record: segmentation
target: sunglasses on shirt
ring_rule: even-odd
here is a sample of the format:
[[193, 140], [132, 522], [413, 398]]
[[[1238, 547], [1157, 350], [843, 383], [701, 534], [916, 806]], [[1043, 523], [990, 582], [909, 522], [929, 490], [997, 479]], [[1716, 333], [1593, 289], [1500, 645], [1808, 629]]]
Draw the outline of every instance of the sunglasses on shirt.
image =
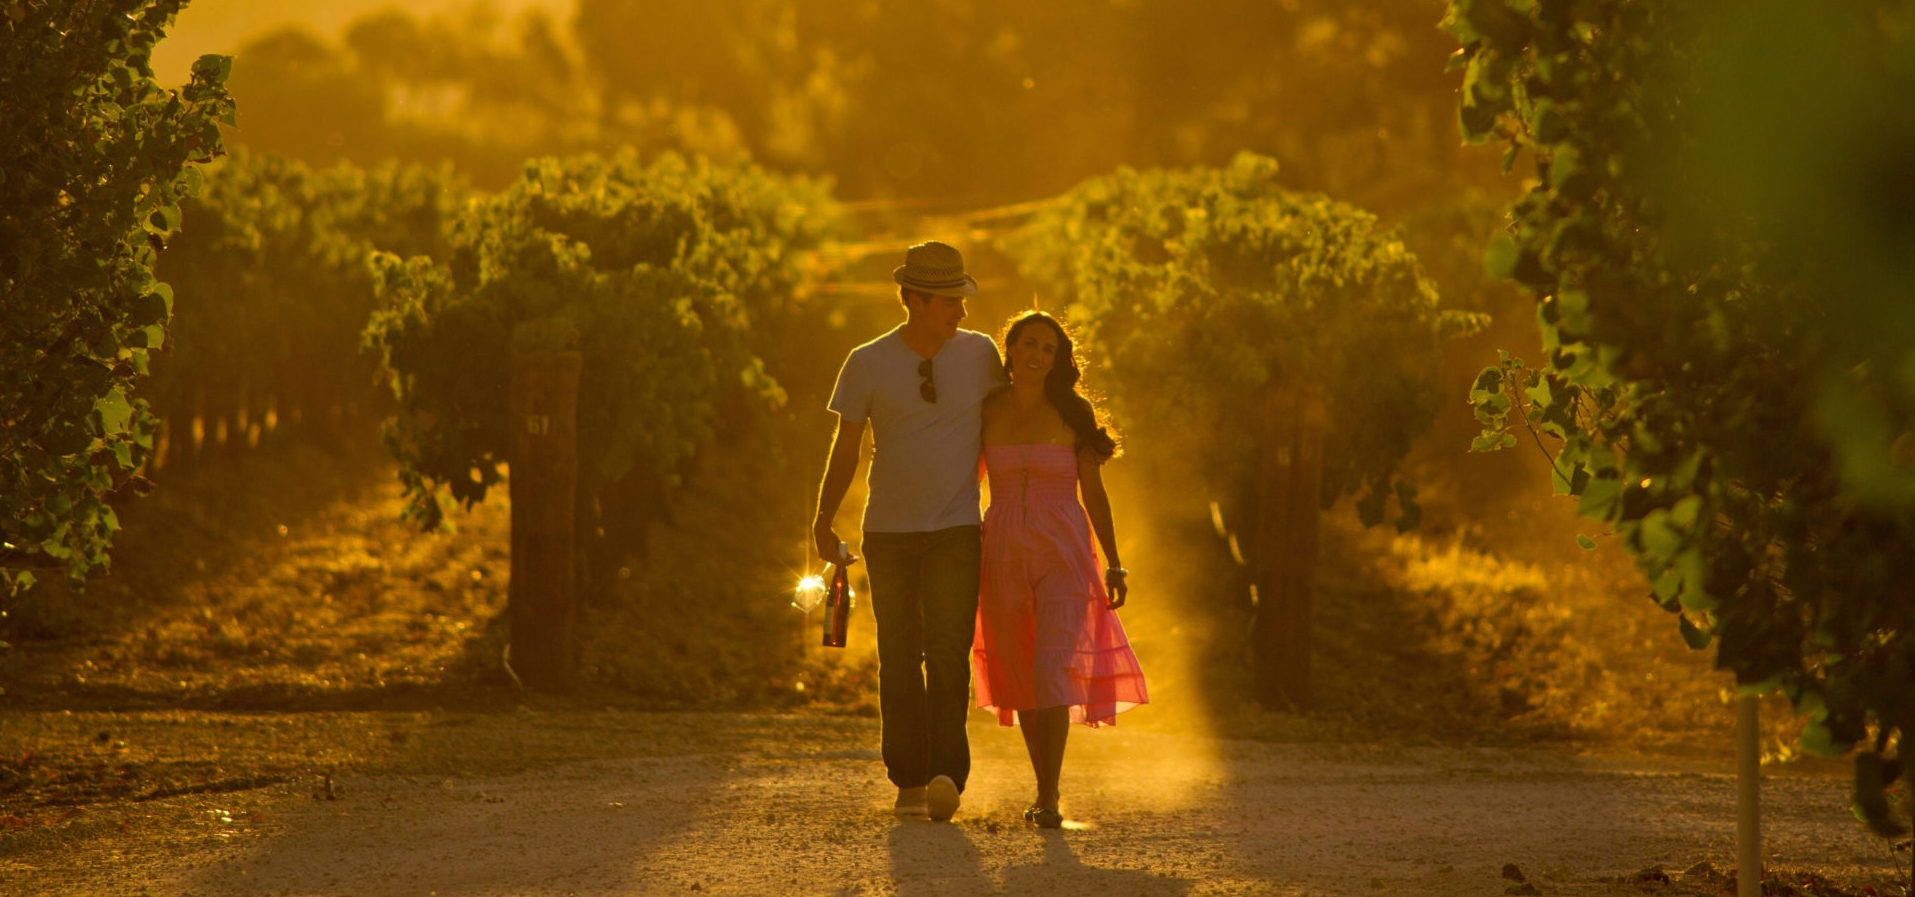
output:
[[924, 359], [918, 367], [918, 373], [924, 379], [920, 386], [920, 395], [927, 403], [937, 403], [937, 392], [935, 382], [933, 378], [933, 364], [931, 359]]

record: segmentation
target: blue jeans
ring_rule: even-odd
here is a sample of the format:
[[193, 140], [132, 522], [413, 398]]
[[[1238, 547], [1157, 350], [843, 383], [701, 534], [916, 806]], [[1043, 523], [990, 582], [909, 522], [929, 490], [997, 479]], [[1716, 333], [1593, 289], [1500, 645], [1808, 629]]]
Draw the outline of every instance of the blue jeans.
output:
[[899, 787], [919, 787], [938, 775], [948, 775], [962, 791], [971, 765], [966, 733], [973, 635], [975, 631], [981, 563], [980, 527], [972, 525], [927, 532], [865, 532], [863, 543], [878, 639], [882, 754], [891, 781]]

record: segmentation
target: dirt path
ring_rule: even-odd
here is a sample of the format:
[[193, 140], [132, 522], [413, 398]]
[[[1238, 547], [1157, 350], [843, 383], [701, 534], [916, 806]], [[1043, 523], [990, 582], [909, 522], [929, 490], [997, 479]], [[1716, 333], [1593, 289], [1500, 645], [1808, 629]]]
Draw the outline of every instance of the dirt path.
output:
[[[387, 764], [398, 772], [339, 777], [331, 800], [313, 796], [324, 785], [303, 779], [240, 793], [192, 795], [149, 802], [136, 817], [97, 817], [92, 836], [17, 843], [0, 857], [0, 894], [307, 895], [989, 894], [1099, 895], [1162, 894], [1506, 894], [1503, 864], [1514, 862], [1543, 894], [1723, 893], [1721, 880], [1643, 886], [1626, 878], [1657, 863], [1676, 873], [1700, 861], [1732, 865], [1733, 785], [1725, 763], [1577, 756], [1538, 750], [1291, 745], [1188, 737], [1148, 731], [1150, 724], [1074, 734], [1067, 766], [1066, 831], [1040, 833], [1017, 823], [1029, 776], [1016, 733], [974, 718], [975, 774], [955, 825], [891, 818], [873, 720], [846, 717], [529, 711], [516, 714], [407, 714], [390, 718], [392, 751], [427, 758]], [[1897, 858], [1846, 815], [1839, 775], [1795, 772], [1770, 776], [1765, 793], [1769, 851], [1776, 867], [1810, 868], [1857, 889], [1896, 881]], [[349, 727], [378, 731], [379, 715], [356, 714]]]

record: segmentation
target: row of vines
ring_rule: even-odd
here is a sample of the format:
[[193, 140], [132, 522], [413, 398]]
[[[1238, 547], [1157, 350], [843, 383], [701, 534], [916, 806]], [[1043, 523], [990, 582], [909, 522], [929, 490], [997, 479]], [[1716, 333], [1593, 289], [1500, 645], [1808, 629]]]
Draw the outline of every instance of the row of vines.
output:
[[[819, 395], [848, 338], [815, 287], [828, 273], [819, 253], [849, 230], [825, 183], [757, 168], [638, 153], [534, 160], [502, 191], [479, 195], [446, 168], [314, 168], [266, 155], [223, 155], [218, 122], [233, 122], [224, 58], [204, 58], [181, 90], [156, 85], [147, 55], [184, 0], [14, 1], [0, 18], [0, 208], [0, 550], [0, 594], [18, 595], [49, 569], [76, 583], [106, 567], [117, 498], [175, 449], [251, 442], [284, 425], [318, 435], [380, 417], [418, 523], [439, 526], [451, 507], [485, 501], [512, 463], [511, 364], [521, 354], [575, 352], [579, 360], [576, 523], [586, 591], [601, 586], [673, 504], [686, 472], [723, 444], [760, 441], [769, 455], [814, 451], [783, 409], [792, 394]], [[1915, 316], [1908, 313], [1909, 149], [1915, 116], [1906, 102], [1915, 7], [1906, 2], [1696, 4], [1662, 0], [1451, 0], [1464, 135], [1533, 159], [1536, 175], [1487, 253], [1487, 269], [1534, 294], [1545, 356], [1531, 365], [1509, 356], [1474, 381], [1481, 450], [1544, 443], [1556, 486], [1635, 555], [1653, 597], [1749, 691], [1782, 691], [1809, 720], [1808, 747], [1857, 754], [1857, 807], [1879, 831], [1897, 830], [1885, 794], [1904, 774], [1901, 746], [1915, 718], [1915, 603], [1904, 548], [1915, 535]], [[1309, 609], [1317, 511], [1350, 496], [1365, 523], [1417, 524], [1416, 488], [1397, 474], [1413, 440], [1433, 425], [1442, 340], [1482, 327], [1482, 316], [1440, 306], [1434, 283], [1399, 235], [1357, 207], [1282, 188], [1274, 160], [1245, 153], [1224, 167], [1117, 172], [1074, 187], [1004, 242], [1028, 279], [1068, 306], [1144, 466], [1181, 466], [1217, 497], [1219, 527], [1254, 533], [1259, 696], [1271, 705], [1308, 705]], [[1825, 68], [1818, 82], [1778, 76], [1778, 57]]]
[[390, 164], [367, 170], [344, 164], [320, 170], [277, 157], [238, 151], [206, 168], [202, 193], [183, 204], [182, 229], [158, 260], [158, 273], [178, 294], [192, 299], [178, 304], [169, 328], [177, 348], [159, 360], [141, 391], [163, 423], [156, 466], [176, 466], [210, 450], [256, 445], [262, 436], [292, 431], [302, 438], [334, 442], [346, 429], [365, 426], [381, 408], [372, 361], [358, 350], [375, 298], [367, 256], [374, 251], [444, 255], [451, 219], [470, 192], [451, 170]]
[[1554, 487], [1633, 554], [1649, 591], [1695, 648], [1710, 648], [1747, 694], [1781, 692], [1807, 721], [1803, 747], [1826, 756], [1855, 751], [1856, 812], [1881, 833], [1907, 830], [1889, 809], [1888, 787], [1907, 780], [1906, 738], [1915, 721], [1915, 604], [1908, 547], [1915, 538], [1915, 316], [1910, 313], [1910, 151], [1914, 149], [1915, 3], [1745, 3], [1453, 1], [1448, 22], [1465, 72], [1460, 119], [1468, 136], [1534, 160], [1535, 178], [1486, 254], [1489, 269], [1533, 294], [1546, 356], [1530, 361], [1509, 357], [1479, 375], [1471, 397], [1484, 428], [1479, 450], [1540, 442], [1552, 455]]
[[[384, 430], [419, 524], [439, 526], [452, 506], [484, 501], [510, 464], [509, 359], [533, 351], [580, 354], [578, 531], [588, 592], [641, 546], [647, 526], [670, 513], [681, 474], [721, 440], [755, 437], [772, 456], [811, 451], [781, 411], [791, 384], [813, 400], [828, 386], [833, 360], [819, 358], [820, 346], [844, 347], [843, 312], [816, 301], [808, 287], [823, 273], [814, 252], [845, 229], [822, 183], [668, 156], [646, 164], [635, 154], [532, 161], [505, 190], [480, 196], [449, 170], [393, 165], [317, 169], [279, 157], [243, 152], [181, 176], [192, 182], [157, 270], [185, 300], [166, 321], [169, 349], [139, 386], [140, 402], [163, 424], [147, 440], [156, 462], [189, 463], [209, 445], [244, 446], [285, 428], [322, 440], [390, 414]], [[1227, 168], [1119, 174], [1080, 186], [1012, 239], [1011, 250], [1041, 288], [1068, 301], [1100, 358], [1126, 360], [1110, 372], [1122, 416], [1227, 432], [1203, 459], [1235, 525], [1255, 529], [1274, 504], [1314, 509], [1351, 493], [1369, 520], [1395, 499], [1404, 526], [1415, 523], [1414, 488], [1392, 476], [1395, 464], [1434, 417], [1437, 344], [1446, 326], [1432, 286], [1398, 238], [1357, 208], [1279, 189], [1273, 160], [1246, 155]], [[1217, 428], [1219, 420], [1291, 421], [1267, 410], [1280, 401], [1336, 409], [1302, 435], [1327, 460], [1296, 503], [1270, 497], [1269, 427]], [[1259, 563], [1307, 586], [1308, 564]], [[1146, 461], [1173, 453], [1141, 442]]]
[[[442, 503], [480, 501], [505, 464], [502, 379], [515, 348], [573, 348], [586, 356], [584, 465], [580, 507], [592, 559], [630, 550], [649, 522], [665, 514], [680, 472], [720, 438], [788, 428], [780, 370], [792, 367], [823, 326], [803, 287], [817, 272], [811, 253], [839, 224], [835, 207], [822, 185], [741, 166], [722, 167], [667, 157], [642, 165], [635, 154], [529, 162], [519, 183], [493, 196], [478, 196], [450, 169], [404, 165], [312, 167], [275, 156], [223, 150], [217, 123], [233, 123], [233, 105], [221, 88], [228, 60], [203, 59], [186, 89], [164, 90], [154, 81], [147, 56], [182, 4], [126, 1], [84, 4], [10, 3], [0, 25], [7, 45], [3, 111], [10, 127], [1, 182], [8, 208], [0, 234], [5, 333], [0, 452], [0, 564], [11, 599], [31, 591], [48, 569], [77, 585], [107, 569], [119, 503], [171, 467], [287, 432], [333, 442], [382, 418], [421, 523], [437, 524]], [[815, 392], [822, 375], [795, 368], [788, 381]]]

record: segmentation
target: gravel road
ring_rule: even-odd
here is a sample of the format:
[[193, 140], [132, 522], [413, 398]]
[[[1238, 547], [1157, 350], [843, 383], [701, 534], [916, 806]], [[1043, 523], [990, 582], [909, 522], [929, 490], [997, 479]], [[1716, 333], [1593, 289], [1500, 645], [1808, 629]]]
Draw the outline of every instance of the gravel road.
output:
[[[485, 763], [485, 768], [339, 778], [327, 800], [315, 782], [297, 781], [180, 808], [169, 838], [114, 838], [108, 834], [0, 858], [0, 893], [196, 895], [649, 895], [653, 894], [1042, 895], [1357, 894], [1504, 895], [1522, 887], [1503, 874], [1510, 863], [1542, 894], [1721, 893], [1679, 873], [1702, 860], [1732, 868], [1734, 781], [1726, 761], [1572, 754], [1548, 749], [1286, 745], [1169, 734], [1146, 725], [1073, 732], [1065, 773], [1066, 830], [1040, 833], [1018, 822], [1029, 795], [1029, 774], [1017, 733], [973, 717], [974, 773], [954, 824], [892, 818], [872, 719], [808, 716], [607, 712], [565, 725], [621, 748], [595, 759]], [[1775, 867], [1812, 870], [1855, 889], [1897, 881], [1900, 858], [1848, 817], [1838, 772], [1772, 772], [1765, 783], [1766, 846]], [[501, 726], [553, 738], [551, 722], [523, 712], [449, 721], [495, 737]], [[1675, 872], [1675, 885], [1638, 885], [1628, 877], [1654, 864]]]

